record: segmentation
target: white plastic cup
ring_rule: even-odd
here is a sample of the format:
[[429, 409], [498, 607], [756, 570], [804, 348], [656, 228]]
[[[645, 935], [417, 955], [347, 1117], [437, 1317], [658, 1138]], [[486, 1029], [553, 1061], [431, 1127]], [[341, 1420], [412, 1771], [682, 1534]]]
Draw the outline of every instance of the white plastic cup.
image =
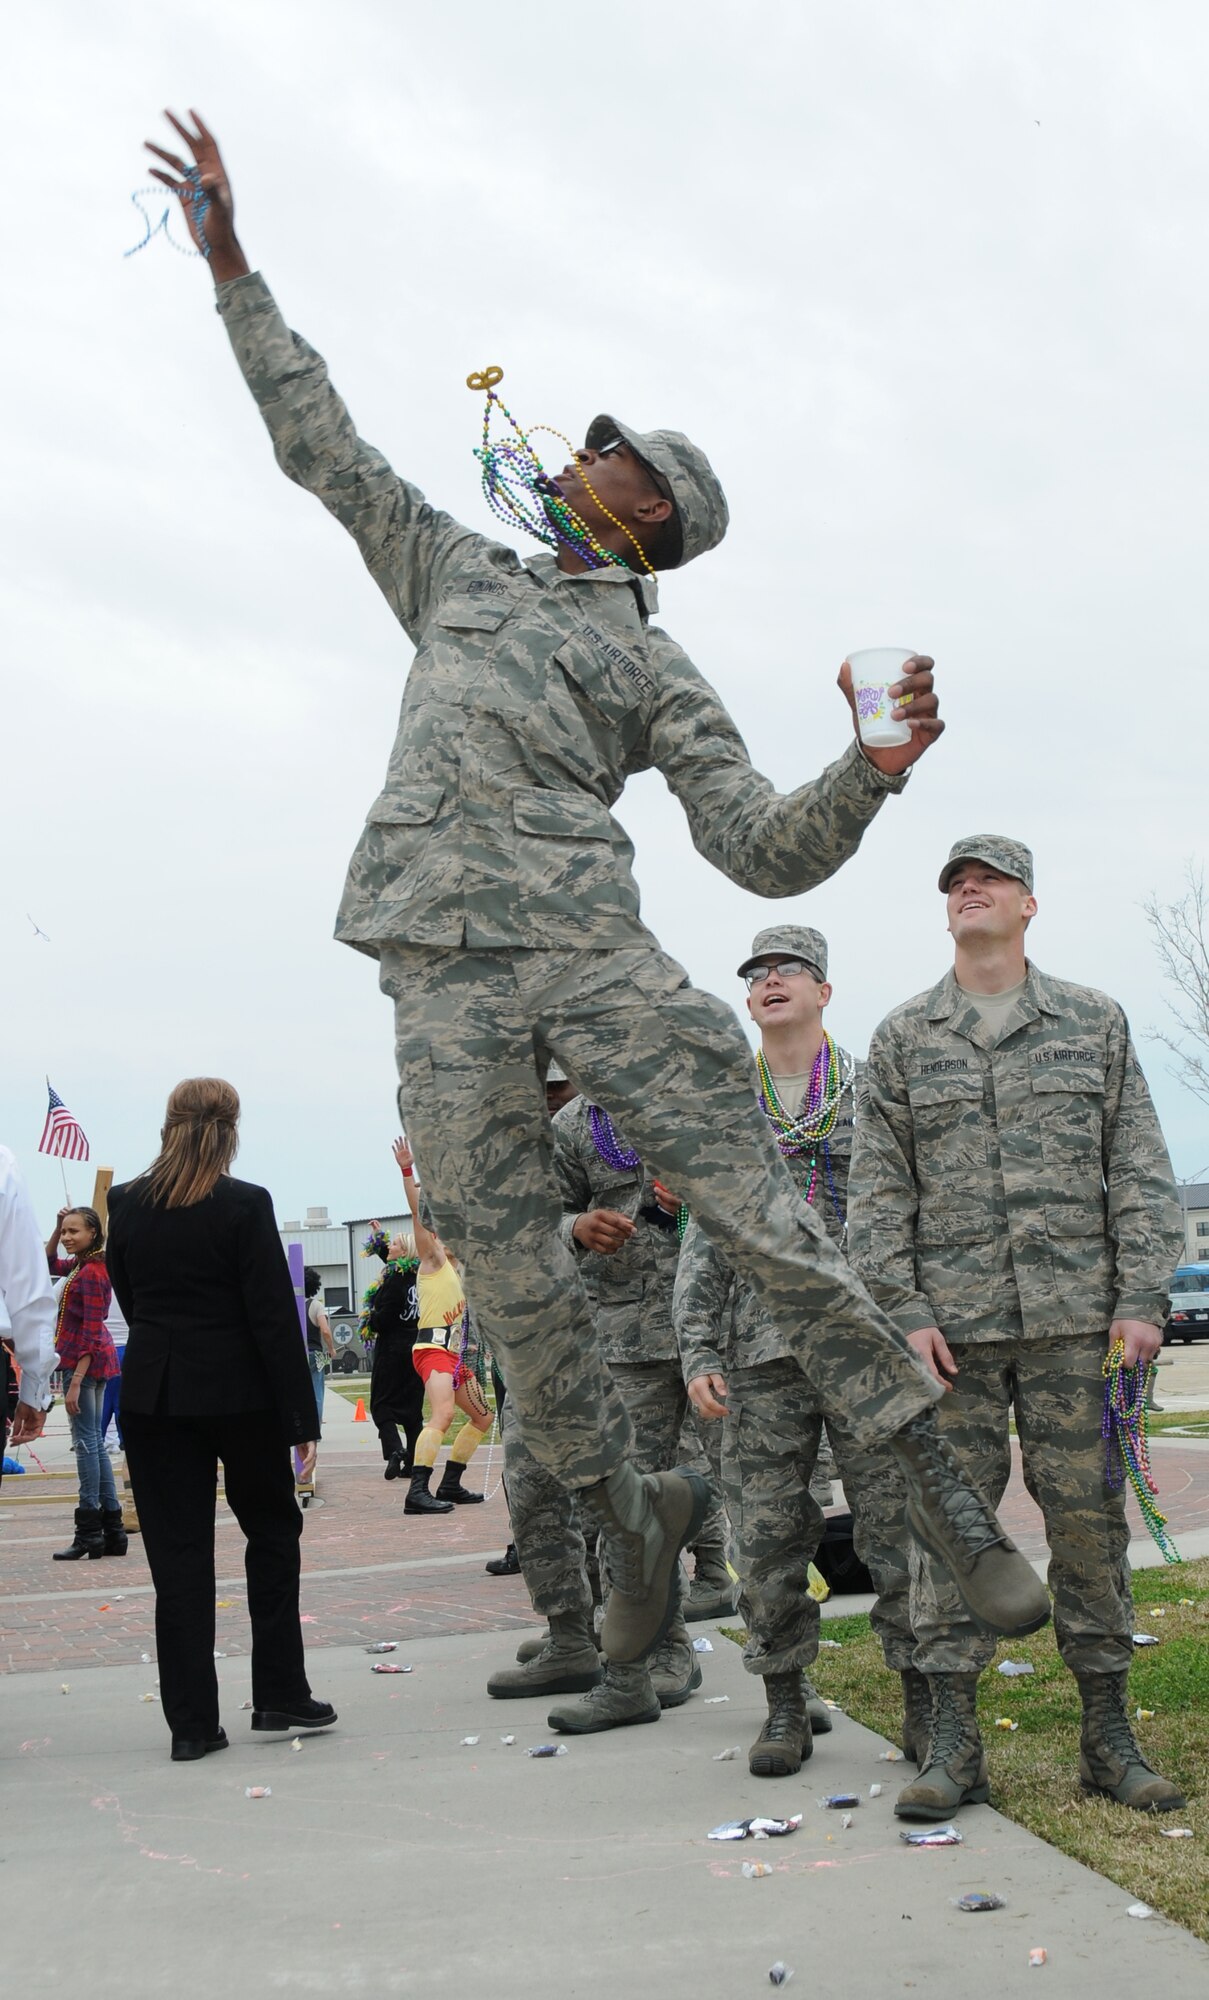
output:
[[895, 717], [893, 704], [889, 696], [889, 688], [901, 681], [903, 668], [914, 655], [910, 649], [880, 647], [855, 651], [847, 656], [851, 670], [860, 741], [873, 749], [900, 746], [910, 741], [912, 732], [906, 722]]

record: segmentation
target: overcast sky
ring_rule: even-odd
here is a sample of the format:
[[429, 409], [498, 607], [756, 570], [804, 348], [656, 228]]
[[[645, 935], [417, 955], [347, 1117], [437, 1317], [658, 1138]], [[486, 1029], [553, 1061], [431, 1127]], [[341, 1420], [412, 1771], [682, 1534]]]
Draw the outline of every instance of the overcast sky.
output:
[[[679, 809], [656, 774], [631, 784], [617, 811], [636, 843], [646, 919], [698, 982], [738, 1002], [734, 966], [772, 915], [814, 922], [832, 943], [834, 1033], [859, 1052], [884, 1011], [940, 976], [951, 956], [935, 874], [956, 835], [1008, 831], [1035, 848], [1040, 907], [1030, 949], [1046, 970], [1108, 989], [1127, 1006], [1180, 1175], [1209, 1168], [1209, 1115], [1179, 1088], [1146, 1032], [1164, 1013], [1141, 901], [1178, 893], [1185, 857], [1204, 853], [1208, 621], [1205, 594], [1209, 14], [1197, 0], [749, 5], [679, 0], [580, 11], [549, 0], [288, 0], [51, 4], [10, 26], [6, 67], [5, 325], [3, 1034], [0, 1038], [0, 1136], [19, 1152], [44, 1217], [62, 1197], [57, 1165], [37, 1157], [47, 1074], [121, 1178], [152, 1156], [167, 1089], [186, 1073], [229, 1075], [245, 1101], [241, 1173], [272, 1188], [281, 1218], [323, 1202], [337, 1217], [385, 1208], [395, 1196], [392, 1027], [371, 961], [330, 939], [345, 864], [385, 765], [411, 652], [347, 538], [279, 473], [210, 303], [210, 276], [161, 240], [125, 261], [143, 226], [130, 203], [162, 105], [199, 106], [225, 148], [244, 245], [294, 324], [325, 354], [363, 432], [443, 505], [489, 530], [472, 454], [481, 413], [463, 377], [498, 361], [516, 414], [580, 436], [595, 411], [686, 429], [706, 447], [729, 493], [733, 526], [720, 550], [663, 583], [661, 619], [721, 691], [761, 768], [788, 790], [841, 752], [849, 727], [833, 678], [847, 649], [897, 643], [933, 652], [950, 729], [839, 876], [811, 897], [771, 906], [729, 885], [692, 851]], [[91, 1168], [73, 1168], [72, 1197], [91, 1192]]]

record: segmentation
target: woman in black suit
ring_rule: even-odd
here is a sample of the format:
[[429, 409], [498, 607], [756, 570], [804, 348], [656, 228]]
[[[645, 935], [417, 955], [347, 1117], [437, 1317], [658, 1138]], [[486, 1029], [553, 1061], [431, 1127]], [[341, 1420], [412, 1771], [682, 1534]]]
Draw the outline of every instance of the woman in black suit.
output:
[[177, 1084], [168, 1101], [160, 1154], [143, 1176], [110, 1192], [108, 1271], [130, 1331], [122, 1380], [121, 1415], [128, 1468], [156, 1593], [156, 1629], [162, 1708], [172, 1734], [172, 1760], [187, 1762], [228, 1746], [219, 1718], [215, 1663], [215, 1504], [218, 1460], [223, 1463], [226, 1497], [247, 1539], [245, 1561], [252, 1640], [253, 1731], [294, 1731], [327, 1727], [337, 1719], [332, 1705], [312, 1700], [305, 1671], [299, 1607], [301, 1513], [295, 1498], [290, 1446], [303, 1446], [307, 1471], [313, 1463], [320, 1426], [293, 1289], [267, 1191], [229, 1176], [238, 1141], [239, 1095], [223, 1080], [199, 1077]]

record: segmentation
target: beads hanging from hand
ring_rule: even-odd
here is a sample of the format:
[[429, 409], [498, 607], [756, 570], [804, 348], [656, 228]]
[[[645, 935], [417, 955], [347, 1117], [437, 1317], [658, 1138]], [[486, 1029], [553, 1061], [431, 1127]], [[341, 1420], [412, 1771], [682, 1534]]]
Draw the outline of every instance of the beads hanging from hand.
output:
[[1158, 1487], [1151, 1470], [1149, 1455], [1149, 1400], [1157, 1368], [1153, 1361], [1125, 1367], [1123, 1339], [1116, 1339], [1105, 1358], [1102, 1369], [1106, 1382], [1101, 1433], [1105, 1443], [1105, 1474], [1108, 1487], [1119, 1491], [1128, 1477], [1147, 1528], [1167, 1564], [1182, 1561], [1166, 1526], [1167, 1518], [1157, 1506]]
[[188, 187], [182, 190], [179, 199], [192, 206], [194, 223], [200, 239], [200, 247], [179, 243], [171, 232], [170, 221], [174, 206], [171, 199], [154, 225], [143, 204], [144, 196], [161, 196], [162, 189], [141, 189], [132, 193], [131, 199], [144, 219], [145, 233], [141, 240], [122, 254], [127, 258], [145, 247], [156, 234], [162, 233], [171, 246], [181, 254], [192, 256], [202, 256], [208, 261], [211, 253], [205, 232], [205, 220], [211, 206], [210, 198], [202, 186], [199, 168], [195, 165], [186, 172]]
[[[589, 1126], [595, 1150], [605, 1165], [615, 1172], [642, 1172], [641, 1155], [625, 1146], [618, 1136], [608, 1113], [600, 1105], [589, 1105]], [[681, 1202], [675, 1214], [678, 1241], [682, 1241], [689, 1222], [689, 1208]]]
[[[503, 370], [495, 365], [467, 376], [467, 387], [485, 394], [482, 441], [474, 452], [481, 465], [483, 492], [490, 510], [510, 528], [520, 528], [551, 548], [566, 546], [589, 568], [636, 566], [629, 560], [606, 548], [567, 502], [545, 470], [530, 440], [532, 432], [523, 431], [495, 390], [503, 377]], [[600, 512], [630, 540], [644, 571], [652, 576], [655, 572], [631, 529], [603, 504], [580, 464], [580, 477]], [[496, 409], [506, 421], [513, 434], [493, 439], [490, 426]], [[573, 459], [580, 458], [576, 448], [555, 428], [541, 424], [531, 427], [560, 439]]]

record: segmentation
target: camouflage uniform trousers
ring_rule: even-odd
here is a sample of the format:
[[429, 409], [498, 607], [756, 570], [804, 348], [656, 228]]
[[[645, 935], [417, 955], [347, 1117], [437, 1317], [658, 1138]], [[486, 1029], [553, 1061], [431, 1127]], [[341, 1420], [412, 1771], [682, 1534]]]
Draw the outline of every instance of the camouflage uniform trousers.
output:
[[863, 1444], [878, 1443], [938, 1399], [940, 1392], [803, 1203], [750, 1092], [750, 1050], [729, 1007], [690, 986], [682, 969], [654, 947], [477, 950], [406, 943], [382, 946], [380, 982], [395, 1001], [399, 1102], [441, 1234], [466, 1265], [479, 1320], [502, 1368], [535, 1457], [573, 1487], [602, 1480], [632, 1450], [632, 1426], [600, 1351], [587, 1298], [557, 1229], [562, 1207], [551, 1163], [552, 1141], [539, 1075], [553, 1054], [582, 1089], [621, 1121], [628, 1140], [691, 1208], [736, 1269], [747, 1276], [810, 1372], [829, 1413], [841, 1414]]
[[[728, 1415], [722, 1424], [724, 1489], [736, 1540], [741, 1610], [749, 1634], [743, 1657], [747, 1671], [763, 1676], [808, 1667], [817, 1656], [820, 1612], [808, 1586], [808, 1568], [821, 1539], [825, 1519], [811, 1489], [824, 1427], [816, 1391], [793, 1361], [779, 1360], [727, 1371]], [[914, 1645], [908, 1614], [909, 1579], [904, 1486], [890, 1455], [860, 1445], [844, 1427], [828, 1419], [837, 1465], [853, 1517], [855, 1547], [872, 1574], [878, 1598], [871, 1618], [888, 1666], [897, 1672], [911, 1665]]]
[[578, 1612], [590, 1617], [593, 1601], [587, 1570], [587, 1551], [573, 1492], [535, 1459], [525, 1442], [514, 1397], [508, 1395], [501, 1420], [505, 1467], [505, 1482], [512, 1532], [524, 1581], [536, 1613], [545, 1618]]
[[[505, 1458], [505, 1477], [513, 1540], [535, 1611], [544, 1617], [592, 1608], [587, 1551], [573, 1492], [539, 1463], [526, 1444], [512, 1395], [508, 1396], [501, 1421]], [[709, 1477], [715, 1494], [720, 1494], [718, 1454], [707, 1452], [693, 1412], [686, 1412], [687, 1397], [677, 1362], [669, 1361], [644, 1364], [608, 1364], [634, 1427], [633, 1460], [642, 1471], [666, 1470], [678, 1464], [692, 1463]], [[719, 1500], [704, 1522], [697, 1541], [703, 1544], [712, 1529], [727, 1547], [727, 1522]], [[683, 1456], [686, 1444], [692, 1448], [693, 1458]]]
[[[1009, 1413], [1015, 1414], [1026, 1487], [1043, 1513], [1051, 1558], [1047, 1576], [1054, 1599], [1054, 1627], [1064, 1664], [1078, 1675], [1126, 1672], [1132, 1660], [1133, 1617], [1125, 1494], [1107, 1487], [1101, 1430], [1107, 1334], [958, 1344], [951, 1349], [961, 1372], [940, 1406], [941, 1429], [991, 1505], [998, 1506], [1010, 1476]], [[912, 1620], [918, 1642], [914, 1663], [925, 1672], [971, 1673], [983, 1670], [993, 1658], [996, 1643], [971, 1625], [945, 1572], [917, 1548], [913, 1551]]]

